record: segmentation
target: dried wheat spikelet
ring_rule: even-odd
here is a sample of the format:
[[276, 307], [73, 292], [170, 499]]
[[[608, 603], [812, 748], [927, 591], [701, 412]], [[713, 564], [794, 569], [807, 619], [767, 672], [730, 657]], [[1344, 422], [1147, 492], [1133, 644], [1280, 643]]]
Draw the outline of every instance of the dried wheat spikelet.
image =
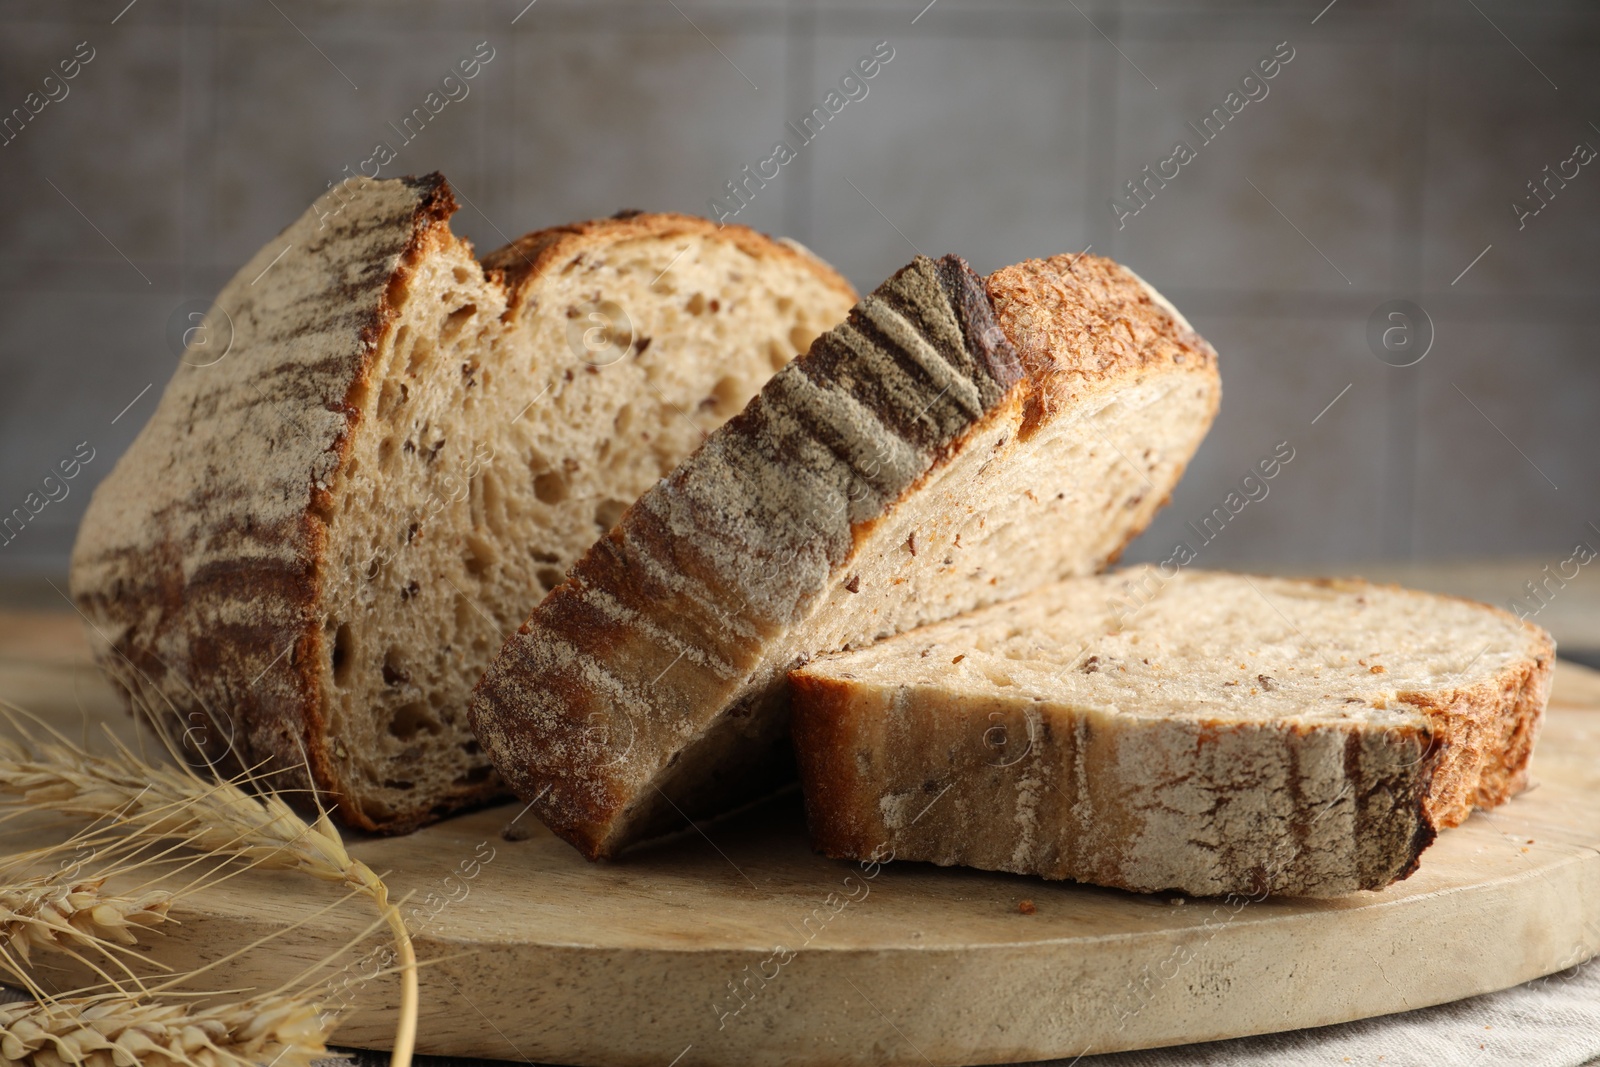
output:
[[249, 794], [234, 780], [204, 780], [185, 766], [155, 765], [140, 758], [107, 731], [112, 751], [107, 755], [92, 754], [46, 726], [51, 738], [39, 739], [12, 720], [21, 738], [0, 738], [0, 801], [7, 799], [26, 809], [105, 819], [143, 839], [168, 838], [214, 855], [241, 858], [258, 866], [295, 869], [319, 879], [347, 886], [372, 900], [395, 941], [401, 984], [401, 1004], [391, 1064], [395, 1067], [409, 1067], [414, 1047], [418, 997], [415, 954], [406, 925], [379, 875], [347, 852], [337, 829], [324, 812], [308, 824], [276, 793]]
[[56, 1067], [61, 1064], [83, 1064], [92, 1067], [258, 1067], [269, 1062], [276, 1067], [307, 1067], [312, 1061], [328, 1055], [316, 1006], [292, 996], [277, 993], [233, 1003], [202, 1007], [184, 1004], [154, 1003], [121, 994], [0, 1005], [0, 1061], [32, 1067]]
[[35, 947], [61, 947], [98, 948], [111, 945], [132, 946], [138, 944], [135, 931], [165, 922], [173, 894], [162, 890], [147, 890], [130, 895], [104, 891], [105, 876], [60, 882], [47, 875], [16, 884], [0, 886], [0, 944], [15, 951], [26, 962], [31, 962], [29, 951]]
[[[138, 931], [165, 923], [170, 906], [199, 882], [175, 891], [154, 886], [156, 881], [205, 861], [174, 856], [180, 846], [153, 848], [151, 842], [91, 827], [49, 845], [0, 858], [0, 971], [37, 998], [49, 996], [30, 974], [32, 949], [50, 947], [80, 962], [116, 990], [125, 990], [124, 979], [140, 990], [144, 983], [129, 964], [140, 963], [164, 972], [168, 967], [136, 951]], [[107, 880], [146, 868], [164, 868], [177, 865], [132, 888], [106, 889]], [[40, 867], [60, 857], [56, 868], [40, 874]], [[216, 872], [210, 871], [200, 881], [209, 880]], [[116, 977], [103, 963], [121, 974]]]

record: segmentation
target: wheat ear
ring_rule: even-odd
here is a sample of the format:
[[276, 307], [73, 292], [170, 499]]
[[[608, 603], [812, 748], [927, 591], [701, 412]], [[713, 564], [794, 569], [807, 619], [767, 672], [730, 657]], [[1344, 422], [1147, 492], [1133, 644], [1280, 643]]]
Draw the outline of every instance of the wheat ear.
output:
[[81, 1064], [91, 1067], [256, 1067], [268, 1061], [278, 1067], [303, 1067], [328, 1054], [316, 1005], [285, 994], [272, 994], [237, 1002], [206, 1007], [168, 1003], [154, 1003], [124, 994], [112, 993], [40, 1003], [19, 1003], [0, 1006], [0, 1056], [5, 1062], [36, 1067]]
[[169, 1067], [246, 1067], [304, 1065], [329, 1054], [322, 1039], [327, 1028], [319, 1005], [304, 996], [303, 982], [385, 923], [381, 917], [338, 949], [277, 988], [239, 1002], [217, 1003], [214, 998], [229, 991], [190, 993], [176, 988], [319, 917], [361, 891], [353, 889], [345, 896], [198, 969], [175, 976], [154, 989], [101, 991], [91, 988], [37, 1002], [0, 1006], [0, 1061], [38, 1067], [84, 1064], [94, 1067]]
[[175, 839], [220, 855], [232, 855], [267, 867], [294, 868], [322, 880], [346, 885], [372, 899], [396, 943], [402, 994], [391, 1067], [409, 1067], [414, 1049], [418, 1003], [415, 953], [401, 913], [389, 899], [387, 886], [365, 863], [350, 856], [326, 811], [309, 825], [276, 793], [248, 794], [233, 780], [206, 782], [188, 769], [147, 764], [107, 731], [113, 750], [109, 756], [93, 755], [51, 729], [52, 741], [40, 741], [26, 734], [36, 753], [14, 740], [0, 738], [0, 794], [11, 794], [27, 807], [96, 818], [111, 816], [114, 823], [143, 834]]
[[61, 882], [43, 877], [0, 887], [0, 943], [15, 950], [25, 962], [31, 962], [29, 948], [68, 946], [98, 948], [111, 945], [133, 946], [138, 943], [134, 930], [157, 926], [166, 919], [173, 894], [156, 889], [128, 895], [104, 892], [105, 876]]

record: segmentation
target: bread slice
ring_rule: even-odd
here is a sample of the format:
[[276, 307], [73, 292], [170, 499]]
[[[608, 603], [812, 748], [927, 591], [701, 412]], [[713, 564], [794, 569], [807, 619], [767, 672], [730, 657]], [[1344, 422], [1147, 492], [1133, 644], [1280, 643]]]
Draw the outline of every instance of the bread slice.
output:
[[633, 213], [534, 233], [479, 261], [447, 224], [457, 205], [442, 176], [345, 184], [263, 248], [219, 294], [213, 329], [232, 323], [231, 348], [219, 359], [220, 341], [179, 365], [152, 419], [95, 495], [75, 545], [72, 584], [106, 666], [139, 704], [164, 712], [198, 757], [273, 771], [309, 767], [351, 825], [396, 832], [506, 791], [466, 725], [466, 699], [485, 667], [534, 601], [634, 499], [740, 408], [770, 375], [846, 314], [856, 295], [840, 276], [809, 254], [746, 229], [684, 216]]
[[1146, 568], [1050, 585], [1025, 597], [854, 651], [818, 659], [793, 673], [794, 732], [813, 843], [828, 856], [853, 859], [874, 853], [1146, 891], [1326, 896], [1382, 887], [1411, 873], [1439, 829], [1460, 824], [1474, 807], [1492, 808], [1521, 789], [1547, 696], [1555, 649], [1544, 630], [1483, 604], [1351, 580], [1302, 581]]
[[793, 779], [783, 675], [811, 654], [854, 646], [1019, 594], [1053, 578], [1096, 571], [1117, 555], [1167, 497], [1212, 420], [1220, 393], [1215, 354], [1175, 311], [1132, 273], [1102, 258], [1064, 256], [1003, 269], [984, 283], [958, 258], [916, 259], [854, 308], [849, 317], [766, 384], [748, 407], [631, 507], [536, 610], [483, 677], [472, 705], [474, 729], [503, 775], [554, 830], [595, 859], [689, 817], [715, 812]]

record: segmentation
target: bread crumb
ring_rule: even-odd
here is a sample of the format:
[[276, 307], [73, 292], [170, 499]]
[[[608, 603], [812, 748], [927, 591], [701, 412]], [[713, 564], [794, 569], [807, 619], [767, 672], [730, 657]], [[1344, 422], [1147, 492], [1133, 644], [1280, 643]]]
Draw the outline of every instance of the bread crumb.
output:
[[859, 592], [860, 584], [860, 575], [853, 575], [845, 584], [844, 588], [851, 593], [855, 593]]
[[1370, 667], [1370, 673], [1375, 674], [1381, 674], [1386, 673], [1386, 668], [1381, 665], [1374, 665]]
[[965, 654], [957, 654], [952, 660], [952, 665], [960, 662], [966, 658]]
[[510, 842], [517, 842], [527, 840], [533, 837], [536, 832], [535, 825], [532, 820], [525, 824], [519, 824], [519, 820], [514, 820], [501, 830], [500, 835], [503, 840]]
[[1018, 905], [1018, 910], [1020, 914], [1027, 915], [1035, 914], [1037, 910], [1035, 904], [1030, 900], [1022, 900]]

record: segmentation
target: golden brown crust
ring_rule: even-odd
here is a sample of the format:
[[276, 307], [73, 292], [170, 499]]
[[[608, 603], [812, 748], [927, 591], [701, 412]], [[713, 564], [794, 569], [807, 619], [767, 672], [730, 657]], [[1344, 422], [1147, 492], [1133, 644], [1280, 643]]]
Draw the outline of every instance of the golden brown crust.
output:
[[1440, 752], [1437, 771], [1422, 804], [1427, 821], [1438, 830], [1461, 824], [1475, 808], [1487, 809], [1497, 806], [1527, 787], [1527, 768], [1548, 697], [1550, 678], [1555, 657], [1553, 644], [1542, 633], [1538, 651], [1525, 661], [1506, 667], [1490, 679], [1465, 689], [1401, 694], [1400, 698], [1427, 713]]
[[1156, 367], [1181, 364], [1199, 374], [1216, 375], [1217, 352], [1180, 317], [1174, 316], [1143, 281], [1109, 258], [1082, 254], [1031, 260], [994, 272], [986, 282], [999, 324], [1013, 340], [1033, 385], [1024, 435], [1088, 389]]
[[788, 678], [795, 709], [803, 709], [790, 722], [813, 848], [832, 859], [869, 855], [882, 842], [870, 841], [866, 826], [871, 822], [861, 817], [864, 800], [851, 787], [858, 777], [843, 771], [853, 758], [853, 740], [859, 736], [860, 726], [856, 720], [864, 715], [858, 706], [864, 695], [844, 681], [795, 671]]

